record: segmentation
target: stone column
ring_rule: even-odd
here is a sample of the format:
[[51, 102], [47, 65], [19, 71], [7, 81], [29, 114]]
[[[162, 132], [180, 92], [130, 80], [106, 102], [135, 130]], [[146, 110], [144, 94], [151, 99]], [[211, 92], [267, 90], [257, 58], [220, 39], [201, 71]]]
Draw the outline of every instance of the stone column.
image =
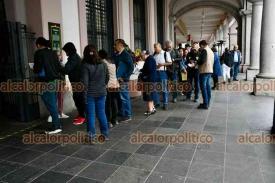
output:
[[146, 30], [147, 42], [146, 40], [147, 45], [147, 49], [151, 52], [153, 52], [154, 48], [154, 45], [157, 41], [157, 25], [156, 8], [156, 4], [155, 0], [146, 0], [146, 9], [147, 15], [146, 26]]
[[251, 32], [252, 14], [252, 10], [244, 10], [240, 12], [242, 16], [243, 23], [243, 27], [244, 27], [242, 30], [243, 41], [242, 56], [243, 54], [242, 63], [243, 64], [242, 66], [243, 68], [242, 69], [245, 73], [250, 64], [250, 48], [251, 40], [250, 42], [251, 36]]
[[131, 0], [113, 0], [114, 8], [113, 7], [114, 21], [114, 39], [119, 39], [117, 38], [124, 39], [127, 44], [133, 49], [133, 41], [134, 37], [133, 32], [133, 22], [131, 12], [132, 12], [131, 8], [132, 2], [131, 4]]
[[227, 20], [226, 20], [223, 26], [223, 39], [225, 42], [224, 46], [225, 48], [229, 48], [229, 24]]
[[[275, 80], [275, 37], [274, 33], [275, 27], [274, 21], [275, 13], [275, 1], [273, 0], [264, 0], [263, 8], [262, 31], [261, 35], [260, 60], [260, 72], [256, 77], [254, 81], [254, 94], [259, 95], [273, 95], [273, 97], [275, 93], [273, 87]], [[265, 86], [265, 85], [270, 87], [267, 88], [263, 86]], [[263, 87], [258, 87], [261, 86]]]
[[263, 1], [261, 0], [251, 0], [249, 1], [253, 2], [252, 15], [252, 26], [251, 31], [252, 29], [251, 36], [250, 55], [250, 66], [247, 71], [246, 78], [248, 80], [253, 80], [254, 77], [259, 73], [260, 57], [260, 49], [261, 33], [262, 13], [263, 5]]

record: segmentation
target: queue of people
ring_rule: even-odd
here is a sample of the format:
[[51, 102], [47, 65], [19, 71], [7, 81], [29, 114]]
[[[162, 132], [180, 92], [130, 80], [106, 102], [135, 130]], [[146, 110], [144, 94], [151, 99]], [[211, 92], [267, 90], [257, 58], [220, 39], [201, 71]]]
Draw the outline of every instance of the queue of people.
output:
[[[68, 58], [66, 64], [62, 65], [56, 53], [48, 47], [48, 41], [41, 37], [37, 39], [36, 44], [38, 49], [34, 56], [34, 67], [33, 71], [37, 74], [38, 81], [48, 83], [55, 85], [58, 80], [64, 80], [64, 75], [68, 75], [71, 83], [81, 83], [84, 89], [80, 91], [73, 91], [73, 99], [79, 115], [73, 121], [73, 125], [81, 125], [87, 122], [87, 131], [89, 136], [92, 140], [96, 140], [95, 119], [97, 118], [100, 125], [100, 132], [107, 140], [109, 137], [109, 128], [124, 122], [128, 122], [132, 120], [133, 115], [130, 95], [129, 82], [134, 69], [134, 64], [133, 59], [127, 45], [123, 39], [116, 39], [114, 46], [114, 53], [110, 56], [105, 50], [99, 50], [93, 45], [89, 45], [85, 47], [82, 60], [73, 43], [66, 43], [63, 49]], [[165, 41], [165, 50], [160, 43], [154, 44], [154, 54], [147, 51], [142, 51], [141, 57], [145, 62], [138, 79], [143, 83], [143, 99], [146, 103], [146, 110], [144, 114], [147, 116], [154, 115], [161, 106], [163, 110], [168, 110], [169, 100], [169, 92], [171, 92], [172, 103], [177, 103], [179, 95], [186, 95], [184, 102], [193, 99], [194, 102], [199, 102], [200, 90], [203, 101], [198, 107], [198, 109], [209, 109], [211, 102], [211, 77], [213, 77], [214, 83], [213, 89], [217, 88], [220, 75], [231, 79], [230, 71], [233, 67], [233, 79], [237, 80], [238, 73], [236, 70], [241, 59], [241, 55], [237, 48], [232, 52], [225, 51], [220, 63], [219, 57], [215, 48], [210, 49], [206, 41], [204, 40], [198, 43], [194, 42], [191, 47], [188, 43], [184, 48], [175, 49], [171, 41]], [[62, 132], [62, 125], [59, 118], [69, 117], [64, 114], [62, 109], [58, 108], [59, 98], [56, 91], [46, 91], [41, 92], [41, 97], [50, 114], [52, 123], [52, 128], [45, 133], [50, 134], [55, 134]], [[189, 91], [179, 91], [177, 85], [182, 83], [189, 84]], [[173, 91], [171, 91], [170, 85], [172, 85]]]

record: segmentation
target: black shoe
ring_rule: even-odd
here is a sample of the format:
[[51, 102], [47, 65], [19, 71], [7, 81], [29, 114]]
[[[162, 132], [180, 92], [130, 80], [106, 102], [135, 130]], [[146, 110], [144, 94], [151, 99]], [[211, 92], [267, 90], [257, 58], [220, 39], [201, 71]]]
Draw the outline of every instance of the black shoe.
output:
[[208, 110], [208, 106], [204, 105], [205, 104], [200, 104], [198, 107], [198, 109], [203, 109]]
[[156, 104], [155, 107], [156, 109], [160, 108], [160, 104]]
[[238, 79], [234, 79], [233, 81], [240, 81]]
[[147, 116], [154, 115], [157, 111], [155, 109], [152, 111], [147, 111], [143, 114]]
[[123, 118], [118, 122], [123, 123], [127, 123], [133, 119], [130, 117], [125, 117]]

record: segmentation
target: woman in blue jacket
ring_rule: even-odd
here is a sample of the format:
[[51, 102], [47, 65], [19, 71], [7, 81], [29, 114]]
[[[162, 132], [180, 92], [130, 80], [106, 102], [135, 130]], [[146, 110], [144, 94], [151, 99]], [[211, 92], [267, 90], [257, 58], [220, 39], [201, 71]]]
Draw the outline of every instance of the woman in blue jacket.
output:
[[212, 78], [213, 76], [214, 87], [213, 85], [212, 89], [216, 89], [218, 85], [219, 77], [223, 76], [222, 75], [222, 72], [221, 67], [220, 60], [217, 49], [214, 47], [213, 46], [212, 50], [214, 53], [214, 60], [213, 73]]

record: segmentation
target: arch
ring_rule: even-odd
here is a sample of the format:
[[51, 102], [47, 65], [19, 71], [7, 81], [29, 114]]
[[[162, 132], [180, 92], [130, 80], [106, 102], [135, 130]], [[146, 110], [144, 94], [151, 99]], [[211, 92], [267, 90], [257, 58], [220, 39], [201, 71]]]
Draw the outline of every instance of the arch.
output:
[[[176, 20], [178, 19], [187, 12], [191, 10], [195, 9], [199, 7], [215, 7], [223, 10], [226, 12], [230, 13], [237, 21], [240, 26], [241, 24], [241, 16], [238, 8], [230, 4], [225, 2], [221, 2], [220, 0], [211, 0], [207, 1], [204, 1], [196, 2], [189, 4], [186, 6], [180, 9], [179, 11], [174, 14], [173, 15], [173, 11], [169, 11], [171, 12], [170, 17], [175, 17], [174, 20]], [[172, 10], [174, 9], [173, 5], [174, 6], [177, 1], [178, 0], [175, 0], [171, 2], [170, 6], [170, 10]]]

